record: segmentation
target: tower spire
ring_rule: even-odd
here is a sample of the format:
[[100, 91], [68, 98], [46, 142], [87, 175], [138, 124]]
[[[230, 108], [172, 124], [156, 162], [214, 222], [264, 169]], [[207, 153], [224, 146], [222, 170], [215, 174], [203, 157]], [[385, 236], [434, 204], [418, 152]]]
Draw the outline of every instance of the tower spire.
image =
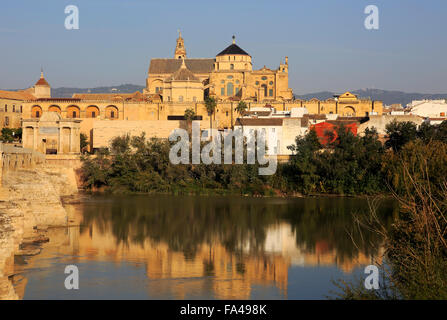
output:
[[233, 35], [232, 38], [232, 43], [235, 44], [235, 35]]
[[177, 39], [177, 40], [174, 57], [175, 59], [179, 59], [186, 58], [186, 50], [184, 45], [184, 41], [181, 35], [181, 33], [180, 28], [178, 31], [179, 35]]

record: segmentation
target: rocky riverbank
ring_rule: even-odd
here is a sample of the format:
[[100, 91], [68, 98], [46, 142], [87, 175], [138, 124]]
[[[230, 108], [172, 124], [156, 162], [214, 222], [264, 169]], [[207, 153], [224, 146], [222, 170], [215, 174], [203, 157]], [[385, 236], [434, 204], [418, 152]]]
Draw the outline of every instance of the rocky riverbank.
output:
[[46, 235], [48, 227], [67, 226], [68, 216], [62, 205], [61, 197], [77, 195], [76, 177], [73, 169], [52, 165], [40, 165], [33, 169], [25, 169], [7, 172], [3, 177], [3, 185], [0, 190], [0, 299], [16, 299], [21, 298], [16, 294], [10, 277], [16, 273], [14, 262], [17, 257], [38, 254], [41, 249], [39, 244], [50, 240]]

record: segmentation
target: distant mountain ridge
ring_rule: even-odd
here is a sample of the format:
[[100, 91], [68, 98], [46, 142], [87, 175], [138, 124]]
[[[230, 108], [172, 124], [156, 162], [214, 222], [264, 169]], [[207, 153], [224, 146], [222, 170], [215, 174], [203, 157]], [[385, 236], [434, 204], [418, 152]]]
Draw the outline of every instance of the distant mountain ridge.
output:
[[[361, 97], [366, 98], [370, 98], [374, 100], [381, 100], [385, 105], [398, 104], [405, 106], [413, 100], [432, 99], [447, 99], [447, 93], [443, 94], [435, 94], [409, 93], [400, 91], [396, 91], [377, 89], [361, 89], [357, 90], [349, 91]], [[75, 93], [132, 93], [136, 91], [142, 92], [145, 86], [130, 84], [124, 84], [116, 86], [107, 86], [91, 88], [78, 88], [66, 87], [52, 88], [52, 96], [56, 98], [67, 97], [71, 97]], [[323, 92], [318, 92], [300, 95], [295, 95], [295, 98], [300, 99], [308, 100], [312, 98], [316, 98], [320, 100], [325, 100], [333, 97], [334, 94], [339, 94], [344, 92], [339, 92], [321, 91]]]
[[[384, 105], [399, 104], [405, 106], [409, 103], [414, 100], [431, 99], [447, 99], [447, 93], [443, 94], [434, 94], [412, 93], [408, 93], [400, 91], [392, 91], [377, 89], [361, 89], [357, 90], [349, 91], [363, 98], [370, 98], [374, 100], [379, 100], [383, 101]], [[295, 98], [307, 100], [312, 98], [316, 98], [322, 100], [332, 98], [334, 94], [339, 94], [344, 92], [338, 92], [338, 93], [326, 91], [321, 91], [323, 92], [319, 92], [301, 95], [295, 95]]]
[[132, 84], [123, 84], [118, 86], [109, 86], [90, 88], [76, 88], [66, 87], [52, 88], [51, 96], [57, 98], [66, 97], [71, 97], [75, 93], [132, 93], [136, 91], [141, 91], [146, 87]]

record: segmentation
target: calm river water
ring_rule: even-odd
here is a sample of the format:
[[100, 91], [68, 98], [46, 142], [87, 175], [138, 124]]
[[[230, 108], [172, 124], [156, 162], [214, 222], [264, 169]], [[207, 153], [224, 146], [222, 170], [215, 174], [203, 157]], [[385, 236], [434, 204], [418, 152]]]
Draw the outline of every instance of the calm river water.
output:
[[[355, 225], [353, 215], [368, 214], [367, 201], [363, 199], [326, 197], [295, 199], [230, 197], [206, 197], [157, 195], [117, 196], [91, 196], [79, 204], [65, 205], [72, 219], [81, 226], [49, 229], [50, 242], [45, 244], [40, 254], [21, 261], [23, 272], [14, 278], [15, 291], [25, 299], [326, 299], [336, 287], [331, 281], [341, 279], [361, 279], [365, 266], [381, 253], [381, 243], [373, 234], [365, 232], [361, 236]], [[66, 290], [64, 286], [66, 265], [76, 265], [79, 270], [79, 290]], [[389, 224], [395, 205], [392, 201], [383, 201], [378, 212], [385, 223]]]

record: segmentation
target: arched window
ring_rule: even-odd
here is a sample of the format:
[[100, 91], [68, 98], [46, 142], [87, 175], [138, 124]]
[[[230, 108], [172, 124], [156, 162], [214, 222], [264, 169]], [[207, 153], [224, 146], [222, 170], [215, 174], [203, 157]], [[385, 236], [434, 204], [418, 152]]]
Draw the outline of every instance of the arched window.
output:
[[230, 69], [233, 70], [234, 70], [234, 64], [230, 64]]
[[61, 114], [61, 110], [59, 106], [55, 105], [53, 105], [49, 107], [48, 110], [50, 112], [56, 112], [60, 114]]
[[32, 118], [40, 118], [42, 114], [42, 108], [40, 106], [36, 105], [32, 107], [32, 112], [31, 110]]
[[80, 116], [80, 110], [78, 106], [73, 105], [68, 107], [67, 108], [67, 117], [70, 118], [79, 118]]
[[105, 111], [106, 113], [106, 118], [109, 119], [118, 119], [119, 114], [118, 113], [118, 108], [116, 106], [110, 105], [111, 106], [107, 106]]
[[228, 82], [227, 85], [227, 96], [233, 96], [234, 94], [234, 89], [233, 84], [232, 82]]
[[267, 94], [267, 87], [264, 83], [261, 87], [262, 87], [264, 91], [264, 95], [266, 98]]
[[100, 112], [99, 113], [99, 108], [96, 106], [88, 106], [86, 110], [86, 114], [87, 118], [95, 118], [99, 116]]

